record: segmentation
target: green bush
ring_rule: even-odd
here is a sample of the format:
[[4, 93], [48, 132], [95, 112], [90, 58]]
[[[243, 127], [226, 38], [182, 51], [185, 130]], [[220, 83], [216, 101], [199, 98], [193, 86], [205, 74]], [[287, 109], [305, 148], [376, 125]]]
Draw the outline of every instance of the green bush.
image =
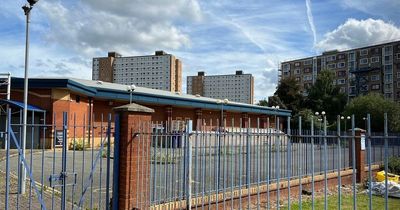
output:
[[[75, 142], [73, 141], [70, 142], [69, 146], [69, 150], [82, 151], [85, 149], [89, 148], [90, 145], [88, 144], [90, 143], [86, 143], [86, 144], [84, 147], [83, 140], [77, 140], [79, 139], [75, 140]], [[75, 149], [74, 146], [74, 142], [75, 144]]]
[[391, 173], [395, 174], [400, 175], [400, 157], [390, 157], [388, 161], [388, 165], [389, 173]]

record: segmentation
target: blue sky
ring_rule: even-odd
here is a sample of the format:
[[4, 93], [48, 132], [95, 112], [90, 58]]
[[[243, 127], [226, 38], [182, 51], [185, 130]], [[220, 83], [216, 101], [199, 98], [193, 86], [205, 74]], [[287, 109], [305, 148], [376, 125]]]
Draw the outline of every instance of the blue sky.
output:
[[[183, 61], [183, 76], [194, 75], [199, 71], [205, 71], [207, 75], [232, 73], [236, 70], [240, 69], [255, 76], [255, 95], [258, 100], [272, 95], [276, 87], [279, 62], [295, 58], [314, 55], [325, 50], [350, 48], [384, 41], [400, 39], [400, 1], [396, 0], [302, 0], [235, 0], [73, 0], [69, 1], [49, 0], [40, 0], [32, 11], [31, 34], [30, 76], [62, 77], [66, 76], [91, 79], [91, 58], [99, 56], [106, 56], [108, 51], [117, 51], [124, 55], [134, 55], [153, 54], [155, 50], [164, 50], [177, 56]], [[0, 72], [10, 72], [15, 76], [23, 76], [25, 37], [25, 19], [21, 6], [26, 2], [22, 0], [2, 0], [0, 4]]]

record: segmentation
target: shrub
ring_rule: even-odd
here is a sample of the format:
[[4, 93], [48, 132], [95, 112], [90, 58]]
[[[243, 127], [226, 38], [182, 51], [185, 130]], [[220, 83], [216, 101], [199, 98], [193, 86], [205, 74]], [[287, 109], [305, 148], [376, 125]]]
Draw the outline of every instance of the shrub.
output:
[[388, 161], [388, 165], [389, 173], [391, 173], [395, 174], [400, 175], [400, 157], [390, 157]]
[[[84, 148], [83, 140], [80, 140], [76, 139], [75, 142], [72, 140], [69, 145], [69, 150], [82, 151], [85, 149], [89, 148], [90, 147], [89, 143], [86, 143], [85, 147]], [[75, 149], [74, 146], [74, 142], [75, 144]]]

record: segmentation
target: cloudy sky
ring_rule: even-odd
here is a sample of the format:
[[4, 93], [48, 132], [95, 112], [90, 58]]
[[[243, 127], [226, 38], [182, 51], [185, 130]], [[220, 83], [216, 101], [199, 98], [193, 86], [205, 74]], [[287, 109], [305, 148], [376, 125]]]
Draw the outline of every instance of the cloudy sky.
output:
[[[207, 75], [232, 73], [239, 68], [255, 76], [255, 95], [257, 99], [262, 99], [274, 93], [277, 81], [277, 70], [280, 61], [314, 55], [325, 50], [350, 48], [384, 41], [400, 39], [400, 0], [394, 0], [262, 0], [71, 0], [67, 1], [53, 0], [40, 0], [32, 11], [31, 26], [30, 76], [64, 76], [91, 79], [91, 57], [106, 56], [108, 51], [116, 51], [124, 55], [134, 55], [153, 54], [155, 50], [164, 50], [182, 59], [184, 82], [187, 75], [195, 75], [197, 71], [205, 71]], [[0, 8], [0, 72], [10, 72], [15, 76], [23, 76], [25, 37], [25, 17], [21, 8], [25, 0], [1, 0]]]

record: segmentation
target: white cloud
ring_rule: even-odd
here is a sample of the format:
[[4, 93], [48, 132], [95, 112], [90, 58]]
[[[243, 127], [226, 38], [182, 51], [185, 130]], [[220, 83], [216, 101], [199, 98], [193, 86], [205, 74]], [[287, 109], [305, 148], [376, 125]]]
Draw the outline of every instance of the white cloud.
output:
[[317, 43], [317, 48], [322, 50], [343, 49], [358, 47], [388, 41], [400, 39], [400, 28], [395, 26], [391, 23], [384, 22], [383, 20], [368, 19], [364, 20], [358, 20], [349, 18], [344, 24], [342, 24], [332, 31], [325, 34], [323, 39]]
[[66, 6], [64, 2], [58, 1], [41, 2], [39, 7], [46, 16], [49, 23], [49, 30], [46, 36], [49, 43], [56, 43], [84, 54], [91, 56], [112, 50], [132, 54], [132, 52], [148, 51], [156, 49], [176, 49], [190, 45], [190, 41], [189, 36], [173, 24], [178, 19], [188, 21], [197, 21], [201, 19], [201, 13], [199, 5], [196, 0], [162, 1], [131, 1], [125, 0], [116, 2], [116, 0], [89, 0]]

